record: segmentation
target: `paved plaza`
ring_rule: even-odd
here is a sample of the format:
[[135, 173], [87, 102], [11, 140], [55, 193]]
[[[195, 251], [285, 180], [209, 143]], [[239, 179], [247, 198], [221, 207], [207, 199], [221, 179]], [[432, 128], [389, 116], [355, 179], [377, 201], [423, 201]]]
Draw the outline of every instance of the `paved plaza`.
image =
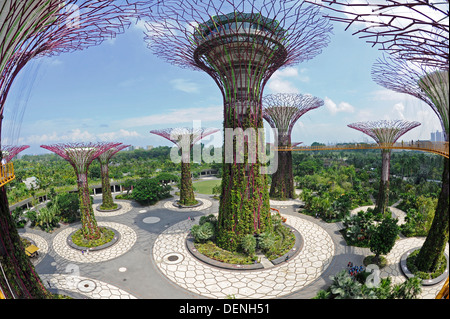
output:
[[[152, 206], [142, 206], [132, 201], [116, 200], [122, 206], [114, 212], [101, 212], [95, 209], [101, 201], [100, 195], [94, 198], [94, 210], [99, 225], [111, 228], [117, 233], [118, 239], [114, 245], [98, 251], [81, 251], [70, 246], [66, 240], [81, 224], [63, 225], [51, 233], [29, 228], [19, 230], [21, 236], [28, 238], [39, 247], [39, 255], [32, 260], [45, 286], [52, 291], [67, 294], [78, 299], [223, 299], [227, 298], [246, 299], [308, 299], [314, 297], [319, 290], [327, 288], [332, 281], [328, 278], [346, 267], [349, 261], [356, 265], [362, 265], [363, 258], [371, 253], [369, 249], [347, 246], [339, 231], [343, 226], [339, 223], [326, 223], [318, 219], [298, 213], [300, 200], [280, 201], [271, 201], [271, 206], [279, 210], [286, 219], [286, 223], [300, 232], [303, 242], [301, 249], [294, 257], [278, 265], [255, 270], [225, 269], [207, 264], [193, 256], [187, 249], [186, 240], [190, 229], [203, 215], [218, 214], [218, 201], [207, 195], [196, 195], [202, 204], [194, 208], [178, 208], [173, 205], [176, 197], [161, 201]], [[411, 248], [421, 247], [424, 238], [400, 238], [387, 256], [388, 264], [381, 272], [381, 277], [390, 276], [396, 284], [406, 279], [399, 267], [400, 257]], [[432, 300], [445, 282], [424, 287], [420, 298]]]

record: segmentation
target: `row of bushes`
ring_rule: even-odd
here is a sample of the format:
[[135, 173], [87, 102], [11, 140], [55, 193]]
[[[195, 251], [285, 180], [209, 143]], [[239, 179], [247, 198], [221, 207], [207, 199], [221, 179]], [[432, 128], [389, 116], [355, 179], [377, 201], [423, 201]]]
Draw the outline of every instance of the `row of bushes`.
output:
[[305, 214], [320, 218], [327, 222], [334, 222], [339, 221], [349, 215], [350, 210], [359, 206], [369, 205], [370, 203], [368, 193], [361, 190], [359, 191], [354, 190], [346, 191], [345, 193], [329, 192], [327, 189], [315, 191], [307, 188], [304, 188], [300, 196], [304, 203], [304, 206], [301, 212]]
[[[70, 223], [75, 221], [80, 218], [78, 193], [62, 193], [53, 196], [46, 206], [38, 209], [38, 211], [34, 210], [29, 210], [25, 212], [23, 209], [19, 208], [14, 209], [11, 213], [17, 227], [20, 228], [24, 227], [27, 222], [30, 222], [30, 227], [39, 227], [43, 230], [48, 232], [59, 226], [59, 222]], [[94, 200], [91, 196], [91, 202]]]
[[[11, 213], [14, 220], [18, 228], [23, 228], [28, 221], [31, 227], [39, 227], [44, 231], [49, 232], [58, 227], [59, 222], [68, 223], [72, 223], [80, 219], [79, 204], [78, 193], [60, 193], [49, 196], [50, 200], [45, 206], [37, 210], [29, 210], [25, 212], [22, 208], [15, 208]], [[115, 199], [133, 199], [144, 205], [153, 204], [159, 200], [170, 197], [171, 186], [161, 182], [160, 178], [144, 178], [131, 181], [130, 185], [133, 185], [133, 192], [121, 195], [117, 195]], [[91, 205], [93, 202], [93, 198], [91, 195]]]
[[345, 268], [334, 276], [330, 277], [332, 283], [329, 288], [319, 291], [313, 299], [416, 299], [421, 292], [422, 287], [420, 278], [414, 277], [408, 279], [400, 284], [393, 284], [390, 277], [380, 279], [380, 282], [376, 285], [369, 276], [373, 273], [367, 272], [361, 272], [355, 277], [351, 277]]

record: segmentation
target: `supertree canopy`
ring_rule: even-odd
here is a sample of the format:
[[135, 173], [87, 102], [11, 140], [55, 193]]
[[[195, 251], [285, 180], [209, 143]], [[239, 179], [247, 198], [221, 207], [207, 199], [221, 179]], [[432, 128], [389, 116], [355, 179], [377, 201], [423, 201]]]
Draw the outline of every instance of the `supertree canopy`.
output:
[[372, 78], [378, 84], [386, 88], [397, 92], [411, 95], [421, 100], [430, 106], [437, 116], [441, 124], [445, 139], [448, 143], [449, 133], [449, 77], [448, 64], [446, 69], [440, 69], [433, 67], [424, 67], [415, 62], [404, 60], [397, 58], [385, 57], [379, 60], [373, 65], [372, 72]]
[[210, 128], [191, 128], [184, 127], [180, 128], [170, 128], [158, 130], [151, 130], [150, 133], [163, 137], [174, 143], [181, 152], [181, 172], [180, 195], [179, 204], [185, 206], [191, 206], [197, 203], [197, 201], [194, 194], [192, 182], [190, 166], [191, 156], [191, 150], [193, 145], [205, 137], [219, 131], [218, 129]]
[[130, 18], [136, 13], [136, 3], [129, 3], [117, 4], [117, 1], [109, 0], [91, 0], [83, 1], [71, 0], [67, 1], [55, 0], [9, 0], [0, 2], [0, 42], [2, 46], [0, 50], [0, 119], [3, 114], [7, 96], [14, 80], [18, 74], [30, 60], [36, 57], [51, 56], [62, 53], [78, 51], [101, 43], [106, 39], [115, 37], [118, 33], [122, 33], [131, 22]]
[[99, 143], [65, 143], [50, 145], [41, 145], [42, 148], [52, 151], [66, 160], [71, 164], [75, 171], [77, 178], [77, 182], [79, 198], [82, 225], [81, 228], [84, 238], [89, 240], [96, 239], [101, 235], [94, 215], [90, 198], [87, 177], [89, 167], [93, 160], [97, 158], [102, 153], [114, 147], [116, 147], [121, 144], [119, 143], [97, 142]]
[[98, 156], [97, 159], [100, 163], [101, 168], [102, 188], [102, 204], [100, 205], [100, 209], [105, 210], [111, 210], [116, 208], [118, 206], [114, 202], [112, 196], [109, 175], [109, 162], [112, 157], [117, 153], [122, 150], [130, 146], [131, 145], [125, 145], [121, 144], [111, 148], [107, 150]]
[[188, 0], [183, 2], [170, 0], [153, 9], [147, 20], [147, 28], [146, 39], [155, 54], [168, 62], [181, 67], [204, 71], [212, 77], [222, 93], [224, 106], [225, 145], [228, 138], [234, 139], [228, 145], [233, 145], [233, 149], [223, 151], [223, 166], [222, 191], [219, 210], [217, 243], [220, 247], [231, 250], [236, 250], [243, 235], [260, 233], [271, 223], [267, 180], [261, 172], [261, 159], [258, 153], [254, 161], [249, 154], [248, 148], [260, 149], [259, 141], [246, 148], [242, 157], [237, 155], [235, 135], [227, 137], [227, 129], [233, 129], [238, 136], [241, 131], [256, 130], [263, 127], [261, 99], [265, 85], [275, 71], [284, 66], [291, 65], [311, 59], [318, 55], [329, 42], [329, 36], [332, 28], [327, 19], [323, 18], [318, 7], [299, 1], [254, 0], [204, 1]]
[[[348, 127], [358, 130], [370, 136], [381, 146], [388, 146], [393, 144], [403, 135], [412, 129], [420, 125], [420, 122], [397, 120], [381, 120], [379, 121], [359, 122], [357, 123], [349, 124]], [[389, 191], [390, 156], [391, 152], [388, 148], [386, 149], [382, 149], [382, 166], [380, 186], [375, 206], [375, 211], [384, 214], [388, 207]]]
[[2, 160], [4, 159], [6, 163], [10, 162], [17, 154], [30, 147], [29, 145], [0, 145], [1, 156], [0, 157]]
[[[273, 94], [265, 95], [262, 100], [263, 110], [263, 117], [269, 124], [273, 128], [277, 130], [278, 147], [292, 147], [291, 138], [292, 129], [301, 116], [307, 112], [323, 105], [325, 103], [321, 99], [308, 95], [281, 93], [279, 94]], [[278, 167], [276, 171], [272, 176], [272, 180], [269, 194], [271, 198], [285, 199], [294, 197], [294, 186], [292, 164], [292, 155], [291, 151], [284, 151], [282, 150], [278, 152]]]
[[449, 2], [445, 0], [386, 0], [378, 1], [370, 0], [366, 1], [334, 0], [311, 0], [307, 2], [316, 3], [335, 12], [337, 14], [327, 16], [333, 21], [338, 21], [347, 24], [346, 29], [353, 28], [357, 29], [354, 33], [373, 45], [404, 60], [417, 62], [424, 66], [431, 66], [439, 68], [448, 68], [449, 50]]

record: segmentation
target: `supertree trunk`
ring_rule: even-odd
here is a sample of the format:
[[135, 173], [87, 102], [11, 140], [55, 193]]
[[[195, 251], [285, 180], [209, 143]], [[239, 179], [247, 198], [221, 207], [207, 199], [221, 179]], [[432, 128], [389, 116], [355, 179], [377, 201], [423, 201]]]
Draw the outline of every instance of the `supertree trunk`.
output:
[[[249, 160], [249, 150], [243, 152], [242, 160], [238, 160], [239, 156], [238, 151], [242, 145], [237, 140], [233, 140], [233, 161], [230, 163], [224, 151], [222, 183], [222, 195], [219, 208], [217, 244], [221, 247], [228, 250], [236, 250], [242, 237], [248, 234], [256, 234], [262, 232], [271, 225], [270, 213], [270, 209], [267, 180], [265, 175], [261, 174], [261, 164], [257, 155], [255, 160]], [[248, 129], [255, 130], [263, 127], [261, 112], [259, 116], [248, 117], [237, 125], [234, 115], [231, 111], [231, 115], [227, 116], [225, 122], [225, 128], [242, 128], [244, 131]], [[259, 145], [257, 144], [261, 142], [257, 137], [255, 146], [248, 142], [246, 147], [259, 149]]]
[[186, 206], [196, 205], [197, 201], [194, 194], [190, 167], [191, 153], [194, 144], [203, 138], [218, 131], [218, 129], [210, 128], [167, 128], [169, 129], [155, 130], [151, 130], [150, 133], [163, 137], [167, 139], [176, 145], [177, 156], [180, 149], [182, 151], [181, 158], [181, 170], [180, 195], [179, 204]]
[[[278, 144], [279, 148], [288, 148], [292, 147], [291, 140], [292, 129], [297, 121], [307, 112], [321, 106], [324, 102], [320, 99], [307, 94], [307, 95], [287, 93], [281, 93], [277, 94], [270, 94], [263, 97], [263, 117], [273, 129], [276, 129]], [[294, 197], [294, 189], [292, 165], [292, 156], [291, 151], [278, 151], [278, 164], [277, 169], [272, 176], [272, 181], [270, 191], [270, 197], [283, 200]]]
[[[19, 73], [32, 58], [43, 56], [51, 56], [59, 53], [80, 50], [87, 47], [99, 44], [108, 37], [112, 37], [123, 30], [127, 23], [124, 18], [135, 12], [133, 3], [122, 7], [111, 1], [82, 1], [70, 0], [66, 1], [52, 0], [9, 0], [0, 2], [0, 41], [1, 45], [0, 54], [0, 142], [3, 116], [7, 96], [14, 80]], [[2, 267], [0, 274], [0, 287], [6, 298], [46, 298], [50, 296], [42, 284], [24, 250], [13, 221], [11, 217], [5, 188], [1, 187], [0, 199], [0, 259]], [[71, 23], [76, 14], [77, 24]]]
[[183, 162], [182, 160], [181, 165], [181, 176], [180, 193], [180, 197], [179, 202], [181, 205], [188, 206], [193, 205], [198, 202], [196, 201], [193, 189], [190, 166], [190, 162]]
[[109, 176], [109, 168], [108, 163], [102, 163], [101, 166], [102, 189], [102, 203], [100, 207], [101, 209], [105, 210], [114, 209], [117, 205], [114, 203], [111, 191], [111, 188]]
[[[34, 267], [26, 253], [9, 209], [6, 186], [0, 187], [0, 267], [0, 287], [6, 299], [23, 298], [50, 298], [51, 295], [42, 284], [39, 277], [36, 273]], [[23, 150], [29, 147], [28, 145], [16, 146], [11, 146], [5, 145], [1, 147], [0, 158], [4, 159], [8, 162]]]
[[389, 185], [390, 163], [390, 159], [391, 151], [387, 149], [383, 149], [381, 153], [382, 153], [382, 168], [379, 188], [374, 211], [377, 213], [385, 214], [387, 209], [389, 205]]
[[274, 198], [283, 200], [294, 197], [294, 185], [292, 165], [292, 151], [279, 151], [278, 154], [278, 168], [272, 176], [272, 180], [269, 194], [271, 198]]
[[90, 197], [88, 184], [87, 177], [87, 173], [80, 173], [77, 177], [78, 194], [80, 207], [82, 227], [81, 227], [84, 238], [90, 240], [99, 238], [101, 234], [96, 221], [94, 214]]
[[442, 179], [442, 186], [434, 218], [426, 239], [417, 257], [415, 264], [420, 271], [428, 272], [432, 272], [436, 270], [440, 260], [444, 253], [445, 248], [449, 238], [449, 158], [444, 158], [444, 167]]
[[42, 283], [31, 262], [29, 257], [25, 254], [25, 248], [22, 243], [9, 209], [7, 196], [5, 187], [0, 187], [0, 241], [0, 287], [6, 299], [24, 299], [35, 298], [40, 299], [51, 298], [51, 294], [47, 290]]
[[111, 210], [117, 208], [117, 205], [114, 203], [111, 191], [111, 188], [109, 176], [109, 162], [112, 157], [118, 152], [130, 146], [131, 145], [125, 145], [121, 144], [110, 149], [101, 154], [97, 158], [101, 167], [102, 189], [102, 203], [100, 207], [103, 210]]

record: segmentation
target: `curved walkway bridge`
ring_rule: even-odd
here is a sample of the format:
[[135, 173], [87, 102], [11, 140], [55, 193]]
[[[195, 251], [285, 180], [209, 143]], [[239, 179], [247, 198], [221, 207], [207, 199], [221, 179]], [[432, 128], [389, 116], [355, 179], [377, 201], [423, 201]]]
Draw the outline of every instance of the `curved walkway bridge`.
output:
[[303, 146], [289, 147], [281, 147], [277, 148], [277, 151], [312, 151], [335, 150], [346, 150], [369, 149], [396, 149], [411, 150], [429, 152], [443, 156], [449, 159], [449, 143], [447, 142], [416, 141], [406, 142], [402, 141], [395, 143], [350, 143], [334, 145]]

